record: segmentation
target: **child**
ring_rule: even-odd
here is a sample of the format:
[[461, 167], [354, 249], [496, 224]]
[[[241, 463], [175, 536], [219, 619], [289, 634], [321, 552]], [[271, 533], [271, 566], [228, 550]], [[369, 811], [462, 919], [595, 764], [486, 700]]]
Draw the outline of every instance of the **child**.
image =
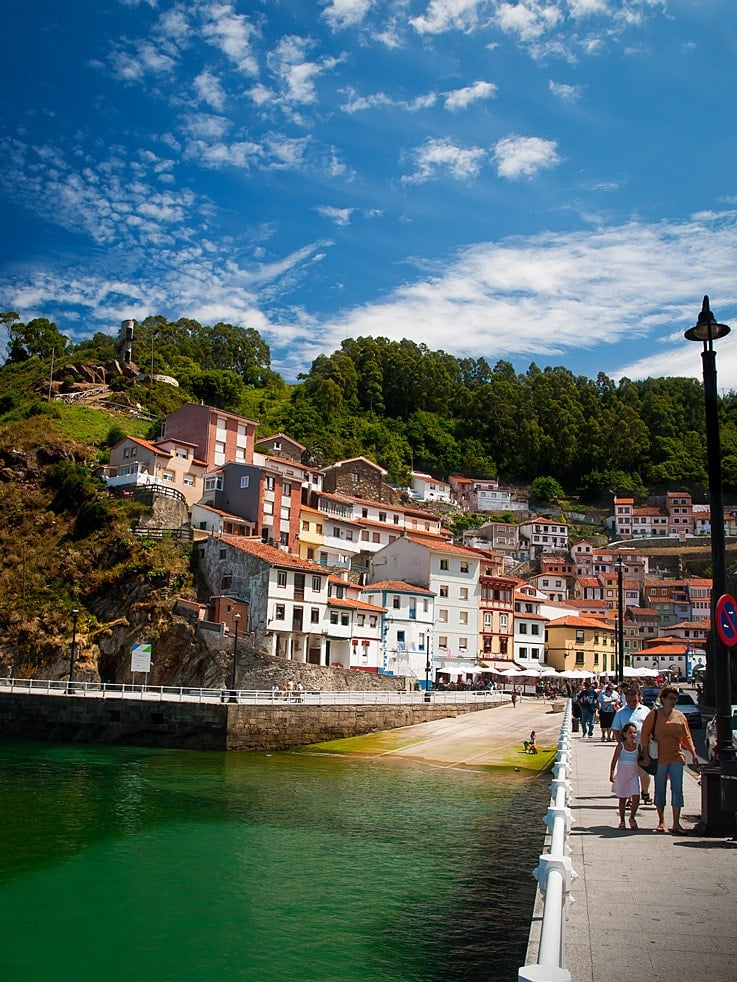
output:
[[610, 780], [613, 786], [613, 792], [620, 799], [618, 805], [620, 820], [618, 829], [625, 830], [625, 811], [627, 800], [631, 798], [631, 812], [629, 823], [631, 829], [639, 828], [635, 818], [639, 803], [639, 796], [640, 792], [638, 766], [638, 751], [637, 728], [631, 721], [623, 726], [620, 736], [620, 741], [615, 749], [610, 766]]
[[530, 734], [529, 740], [524, 740], [523, 743], [525, 753], [538, 754], [538, 749], [536, 743], [536, 733], [533, 729]]

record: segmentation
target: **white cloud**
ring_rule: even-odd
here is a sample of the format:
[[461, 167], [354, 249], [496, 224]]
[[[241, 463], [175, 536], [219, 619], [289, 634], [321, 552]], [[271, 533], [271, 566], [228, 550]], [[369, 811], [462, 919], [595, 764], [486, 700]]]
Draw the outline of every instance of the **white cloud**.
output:
[[324, 9], [322, 15], [333, 30], [354, 26], [360, 24], [373, 4], [373, 0], [329, 0]]
[[366, 96], [358, 96], [352, 88], [346, 91], [349, 100], [340, 106], [341, 110], [350, 114], [360, 111], [387, 108], [397, 108], [410, 113], [414, 113], [424, 109], [431, 108], [437, 101], [437, 94], [433, 92], [418, 95], [412, 100], [403, 100], [392, 97], [383, 92], [379, 92]]
[[[334, 351], [345, 337], [382, 336], [397, 340], [407, 338], [460, 356], [496, 358], [557, 358], [569, 351], [600, 347], [600, 366], [611, 376], [645, 377], [650, 374], [700, 375], [701, 365], [694, 347], [683, 340], [682, 332], [695, 322], [702, 296], [695, 284], [708, 284], [712, 292], [712, 305], [721, 321], [737, 314], [737, 291], [732, 273], [737, 266], [737, 213], [732, 212], [715, 221], [708, 230], [698, 222], [649, 226], [637, 223], [566, 234], [547, 233], [500, 243], [481, 243], [461, 251], [456, 260], [427, 278], [406, 283], [385, 302], [358, 307], [324, 324], [316, 341], [322, 351]], [[737, 388], [737, 344], [724, 343], [719, 352], [721, 385]], [[660, 342], [664, 354], [633, 361], [631, 356], [641, 338]], [[616, 369], [607, 347], [623, 344], [625, 365]]]
[[446, 93], [445, 100], [445, 108], [452, 111], [465, 108], [473, 102], [484, 99], [495, 98], [497, 91], [497, 87], [495, 84], [483, 81], [476, 81], [472, 85]]
[[309, 104], [316, 101], [314, 79], [323, 71], [323, 67], [315, 62], [311, 62], [306, 59], [306, 52], [309, 42], [305, 39], [295, 36], [281, 38], [276, 48], [269, 56], [268, 61], [269, 67], [279, 81], [282, 95], [287, 103]]
[[339, 226], [344, 226], [349, 224], [352, 215], [355, 209], [350, 207], [341, 209], [331, 206], [317, 206], [315, 210], [320, 214], [329, 219]]
[[213, 140], [221, 138], [230, 128], [230, 121], [225, 117], [202, 113], [186, 115], [182, 121], [184, 131], [195, 138], [205, 140]]
[[251, 47], [251, 41], [257, 33], [256, 29], [245, 15], [235, 13], [230, 3], [215, 1], [203, 7], [204, 22], [202, 32], [206, 39], [218, 49], [243, 72], [254, 75], [258, 74], [258, 64], [257, 59]]
[[489, 3], [484, 0], [431, 0], [424, 15], [410, 18], [409, 22], [419, 34], [440, 34], [452, 30], [470, 31], [477, 26], [479, 18], [479, 8], [487, 8]]
[[531, 41], [538, 38], [558, 25], [562, 19], [562, 13], [557, 3], [536, 2], [538, 0], [522, 0], [516, 3], [499, 3], [494, 18], [498, 26], [503, 32], [518, 36], [521, 41]]
[[555, 142], [536, 137], [525, 137], [510, 135], [497, 142], [494, 152], [494, 158], [499, 176], [512, 180], [533, 176], [541, 170], [552, 167], [561, 162], [557, 152], [557, 146]]
[[195, 78], [194, 83], [195, 90], [199, 98], [217, 110], [222, 110], [225, 104], [225, 95], [220, 80], [214, 75], [209, 70], [205, 69]]
[[458, 147], [449, 140], [440, 138], [431, 138], [413, 152], [417, 170], [412, 174], [403, 176], [402, 181], [406, 183], [421, 183], [435, 176], [440, 171], [445, 171], [456, 180], [468, 180], [478, 176], [486, 156], [486, 151], [477, 147], [466, 148]]

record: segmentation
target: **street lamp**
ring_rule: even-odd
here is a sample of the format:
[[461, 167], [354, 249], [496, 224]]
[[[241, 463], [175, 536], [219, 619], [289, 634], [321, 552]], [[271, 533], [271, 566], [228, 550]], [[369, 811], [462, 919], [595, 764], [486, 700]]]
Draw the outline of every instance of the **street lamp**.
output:
[[[725, 791], [735, 783], [731, 775], [734, 758], [731, 727], [731, 687], [730, 654], [717, 629], [716, 605], [726, 591], [726, 567], [724, 521], [716, 358], [713, 342], [730, 334], [730, 327], [717, 322], [710, 308], [708, 296], [704, 296], [702, 308], [695, 326], [684, 333], [688, 340], [702, 342], [702, 356], [707, 456], [707, 468], [710, 496], [711, 551], [712, 557], [711, 629], [713, 641], [717, 744], [722, 778], [726, 776], [731, 779], [722, 782], [722, 804], [725, 800]], [[702, 786], [702, 801], [705, 795], [703, 781]], [[731, 807], [723, 811], [735, 811]]]
[[237, 654], [238, 634], [239, 624], [241, 617], [240, 613], [235, 613], [234, 618], [234, 623], [235, 627], [234, 632], [233, 657], [231, 687], [231, 696], [229, 700], [231, 702], [237, 702], [236, 689]]
[[76, 643], [77, 621], [79, 613], [79, 609], [75, 607], [72, 611], [73, 620], [72, 631], [72, 638], [70, 655], [69, 674], [67, 687], [68, 691], [72, 692], [72, 685], [74, 669], [74, 665], [76, 650]]
[[429, 688], [429, 676], [431, 668], [430, 661], [430, 657], [429, 646], [426, 654], [425, 677], [425, 701], [430, 701]]
[[617, 653], [618, 659], [617, 667], [618, 679], [621, 684], [624, 677], [624, 612], [623, 589], [623, 558], [620, 554], [617, 561], [618, 610], [618, 649]]

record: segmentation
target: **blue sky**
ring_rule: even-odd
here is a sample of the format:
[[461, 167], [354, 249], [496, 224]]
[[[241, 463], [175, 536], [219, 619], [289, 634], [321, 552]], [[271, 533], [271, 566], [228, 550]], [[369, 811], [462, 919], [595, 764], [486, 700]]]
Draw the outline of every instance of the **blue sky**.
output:
[[457, 355], [510, 360], [519, 372], [529, 365], [564, 365], [579, 375], [701, 375], [699, 348], [683, 339], [708, 292], [716, 316], [736, 330], [718, 346], [719, 386], [737, 390], [737, 3], [733, 0], [191, 0], [27, 0], [1, 5], [0, 26], [5, 39], [0, 107], [0, 309], [50, 318], [75, 341], [99, 330], [115, 334], [122, 319], [158, 314], [254, 327], [271, 346], [273, 367], [290, 381], [350, 336], [405, 337]]

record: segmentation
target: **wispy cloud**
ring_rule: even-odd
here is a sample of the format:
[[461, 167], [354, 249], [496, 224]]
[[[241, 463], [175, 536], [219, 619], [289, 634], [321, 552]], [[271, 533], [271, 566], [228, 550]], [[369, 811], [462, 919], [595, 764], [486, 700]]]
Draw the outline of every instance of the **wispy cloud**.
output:
[[410, 18], [409, 22], [419, 34], [440, 34], [452, 30], [469, 31], [476, 27], [479, 21], [479, 9], [490, 6], [485, 0], [431, 0], [424, 15]]
[[329, 219], [339, 226], [344, 226], [349, 224], [352, 215], [355, 209], [350, 207], [341, 209], [331, 206], [317, 206], [315, 210], [320, 214]]
[[513, 180], [532, 177], [540, 171], [557, 165], [560, 161], [555, 142], [536, 137], [525, 137], [510, 135], [497, 142], [494, 153], [498, 176]]
[[347, 101], [340, 106], [341, 110], [349, 114], [372, 109], [395, 108], [411, 113], [430, 108], [437, 102], [437, 94], [433, 92], [421, 94], [410, 100], [405, 100], [379, 92], [364, 96], [357, 95], [353, 89], [349, 89], [345, 91], [348, 97]]
[[204, 5], [201, 9], [203, 19], [202, 34], [209, 42], [219, 50], [242, 72], [252, 75], [258, 75], [258, 60], [252, 48], [252, 40], [258, 33], [256, 28], [247, 16], [235, 12], [232, 4], [218, 0], [213, 0], [212, 3]]
[[550, 80], [549, 84], [549, 88], [553, 95], [565, 102], [576, 102], [581, 98], [582, 92], [582, 86], [560, 83]]
[[484, 81], [476, 81], [472, 85], [446, 93], [444, 102], [445, 108], [452, 111], [467, 108], [467, 106], [476, 101], [494, 98], [497, 92], [497, 85]]

